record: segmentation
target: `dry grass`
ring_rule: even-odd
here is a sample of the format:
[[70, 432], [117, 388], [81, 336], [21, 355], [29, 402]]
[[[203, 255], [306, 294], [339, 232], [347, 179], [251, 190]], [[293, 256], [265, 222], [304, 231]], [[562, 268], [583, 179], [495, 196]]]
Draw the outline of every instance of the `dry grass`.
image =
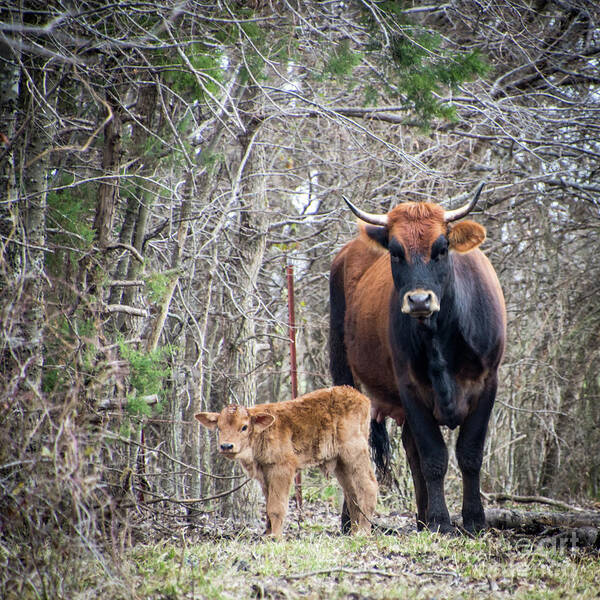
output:
[[376, 533], [363, 537], [341, 536], [338, 531], [338, 513], [332, 502], [319, 500], [306, 506], [304, 522], [299, 523], [292, 514], [282, 541], [265, 540], [258, 535], [258, 523], [247, 529], [232, 522], [217, 522], [208, 518], [196, 528], [159, 543], [139, 545], [125, 553], [116, 573], [107, 579], [104, 569], [88, 570], [77, 596], [83, 598], [139, 598], [161, 600], [219, 598], [374, 598], [598, 598], [597, 577], [600, 566], [598, 553], [570, 547], [550, 547], [539, 540], [491, 531], [478, 538], [450, 537], [415, 531], [410, 518], [397, 515], [386, 515], [381, 520], [396, 527], [393, 534]]
[[[277, 542], [260, 537], [261, 522], [237, 522], [217, 518], [214, 513], [205, 513], [192, 528], [182, 518], [172, 519], [170, 528], [165, 515], [152, 527], [152, 518], [141, 515], [131, 547], [127, 535], [93, 546], [89, 536], [49, 535], [31, 531], [29, 548], [11, 546], [7, 537], [0, 540], [0, 596], [11, 598], [120, 599], [168, 600], [264, 598], [347, 598], [352, 599], [417, 598], [598, 598], [597, 575], [600, 570], [599, 553], [552, 540], [490, 530], [478, 538], [443, 536], [415, 530], [414, 521], [396, 493], [383, 486], [377, 521], [381, 527], [369, 536], [350, 537], [339, 534], [340, 489], [331, 482], [318, 477], [304, 479], [304, 508], [301, 520], [292, 500], [283, 540]], [[127, 530], [115, 522], [112, 528]]]

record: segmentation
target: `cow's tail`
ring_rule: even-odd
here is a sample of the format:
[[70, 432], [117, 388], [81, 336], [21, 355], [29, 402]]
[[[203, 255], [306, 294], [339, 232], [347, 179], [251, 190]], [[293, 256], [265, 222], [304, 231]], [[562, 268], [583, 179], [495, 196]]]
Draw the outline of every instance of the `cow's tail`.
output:
[[385, 421], [379, 422], [372, 418], [371, 423], [369, 441], [372, 451], [372, 455], [380, 480], [386, 477], [389, 472], [391, 453], [390, 441]]
[[331, 270], [330, 279], [330, 317], [329, 340], [330, 364], [330, 371], [332, 379], [334, 385], [348, 385], [356, 388], [354, 378], [348, 362], [344, 338], [344, 326], [346, 306], [343, 281], [343, 263], [334, 263]]

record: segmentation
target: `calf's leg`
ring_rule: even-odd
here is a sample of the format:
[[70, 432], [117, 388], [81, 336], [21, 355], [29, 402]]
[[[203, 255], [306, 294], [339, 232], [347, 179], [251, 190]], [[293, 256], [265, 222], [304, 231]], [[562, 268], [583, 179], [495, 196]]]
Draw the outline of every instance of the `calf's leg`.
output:
[[296, 468], [282, 465], [274, 465], [265, 470], [266, 507], [268, 530], [270, 524], [270, 531], [266, 532], [276, 538], [280, 537], [282, 533], [284, 520], [287, 513], [290, 487], [292, 483]]
[[[350, 531], [354, 533], [359, 531], [369, 532], [371, 528], [371, 519], [375, 509], [378, 486], [371, 464], [367, 444], [358, 448], [354, 448], [344, 456], [340, 456], [335, 470], [335, 474], [344, 492], [344, 509], [346, 513]], [[344, 523], [344, 513], [342, 517]]]

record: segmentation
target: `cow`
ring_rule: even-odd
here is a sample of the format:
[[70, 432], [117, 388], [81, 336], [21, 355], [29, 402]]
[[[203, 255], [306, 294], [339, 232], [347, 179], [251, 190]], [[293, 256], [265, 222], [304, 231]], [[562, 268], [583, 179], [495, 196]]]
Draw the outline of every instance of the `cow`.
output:
[[482, 188], [482, 183], [469, 203], [455, 210], [444, 210], [438, 203], [402, 202], [385, 214], [367, 213], [343, 198], [359, 220], [359, 235], [339, 251], [332, 264], [330, 275], [330, 369], [334, 384], [361, 387], [372, 401], [371, 441], [379, 467], [389, 455], [389, 441], [384, 419], [391, 416], [402, 428], [402, 438], [415, 488], [418, 527], [447, 533], [453, 531], [444, 495], [444, 480], [447, 469], [448, 453], [440, 427], [460, 428], [456, 446], [456, 455], [463, 482], [462, 520], [464, 528], [471, 533], [485, 528], [485, 517], [480, 495], [480, 475], [485, 437], [497, 388], [498, 370], [504, 351], [506, 331], [506, 313], [503, 295], [496, 273], [488, 259], [478, 248], [487, 235], [484, 226], [469, 220], [459, 221], [474, 208]]
[[235, 405], [226, 406], [220, 413], [204, 412], [194, 415], [204, 427], [218, 431], [218, 451], [227, 458], [238, 461], [249, 476], [260, 483], [266, 502], [266, 535], [279, 539], [287, 511], [290, 486], [297, 471], [308, 466], [320, 466], [327, 475], [334, 473], [342, 487], [352, 532], [369, 532], [376, 503], [378, 487], [371, 461], [369, 449], [370, 400], [353, 388], [344, 385], [308, 393], [293, 400], [247, 407]]

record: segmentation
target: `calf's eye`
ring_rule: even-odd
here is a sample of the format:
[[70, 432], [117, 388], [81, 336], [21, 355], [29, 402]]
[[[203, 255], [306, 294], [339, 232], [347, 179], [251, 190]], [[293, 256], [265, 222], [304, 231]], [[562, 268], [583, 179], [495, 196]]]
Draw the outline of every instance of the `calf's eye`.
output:
[[241, 429], [241, 431], [246, 431], [247, 429], [247, 425], [244, 425]]

